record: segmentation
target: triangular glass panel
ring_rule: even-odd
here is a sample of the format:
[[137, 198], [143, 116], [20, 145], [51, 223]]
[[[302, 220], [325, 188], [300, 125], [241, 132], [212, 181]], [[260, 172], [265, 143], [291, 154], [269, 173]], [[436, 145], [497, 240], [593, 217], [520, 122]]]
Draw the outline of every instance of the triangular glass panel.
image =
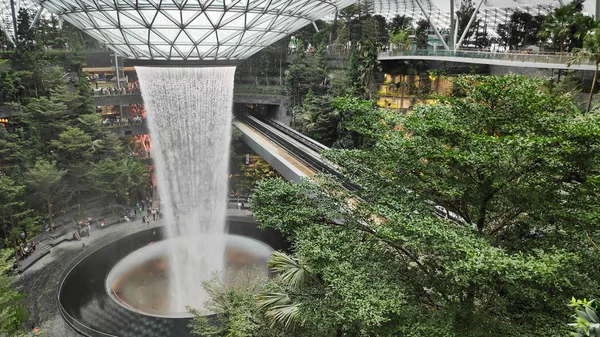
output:
[[153, 10], [138, 10], [138, 11], [147, 24], [150, 25], [153, 21], [157, 13], [157, 11]]
[[187, 10], [187, 7], [184, 11], [183, 9], [180, 14], [181, 16], [182, 25], [185, 26], [196, 16], [199, 15], [199, 11], [195, 10]]
[[181, 15], [179, 10], [174, 9], [164, 10], [165, 9], [161, 10], [161, 14], [163, 14], [171, 21], [173, 25], [180, 26], [181, 24]]
[[138, 11], [121, 11], [119, 15], [120, 19], [120, 24], [123, 28], [123, 26], [128, 27], [135, 27], [144, 26], [144, 22], [143, 21], [137, 12]]
[[194, 51], [195, 47], [194, 45], [178, 45], [173, 48], [176, 48], [178, 52], [182, 57], [184, 59], [188, 59], [193, 49]]
[[159, 30], [154, 30], [160, 37], [162, 34], [163, 39], [168, 43], [172, 43], [176, 39], [179, 34], [181, 30], [179, 29], [157, 29]]
[[134, 38], [145, 43], [148, 43], [148, 29], [138, 28], [131, 28], [124, 31], [126, 32]]
[[217, 36], [216, 32], [212, 31], [211, 32], [211, 33], [206, 36], [200, 41], [199, 42], [204, 45], [208, 44], [213, 45], [213, 44], [217, 44], [218, 40], [217, 41]]
[[165, 41], [158, 35], [157, 35], [155, 31], [151, 30], [149, 36], [149, 43], [152, 44], [165, 43]]
[[277, 18], [276, 16], [274, 17], [270, 17], [270, 20], [259, 23], [258, 21], [255, 25], [253, 25], [252, 29], [263, 30], [267, 30], [271, 25]]
[[210, 21], [212, 26], [216, 28], [217, 28], [222, 18], [224, 13], [221, 11], [216, 11], [209, 9], [210, 10], [206, 10], [204, 13], [208, 18]]
[[185, 32], [181, 32], [175, 41], [174, 45], [194, 45], [194, 43], [188, 36]]
[[139, 36], [139, 35], [133, 33], [129, 30], [123, 30], [124, 33], [127, 39], [129, 44], [147, 44], [147, 38]]
[[194, 44], [197, 44], [197, 41], [199, 41], [212, 32], [212, 29], [209, 30], [205, 29], [198, 29], [188, 28], [185, 30], [190, 37], [195, 41]]
[[97, 6], [102, 9], [104, 10], [109, 9], [116, 9], [114, 3], [110, 1], [106, 0], [96, 0]]
[[[177, 23], [174, 23], [172, 19], [167, 16], [161, 11], [159, 11], [156, 15], [154, 22], [152, 26], [155, 27], [166, 28], [173, 27], [177, 27]], [[179, 21], [178, 19], [176, 22]]]
[[92, 18], [94, 22], [93, 23], [96, 27], [103, 28], [107, 28], [114, 27], [116, 26], [112, 23], [105, 17], [100, 13], [98, 12], [91, 12], [87, 14]]
[[262, 0], [252, 1], [248, 0], [250, 1], [250, 4], [248, 6], [248, 11], [252, 11], [254, 12], [258, 11], [262, 12], [262, 9], [268, 4], [270, 0]]
[[220, 45], [226, 43], [233, 38], [240, 35], [243, 31], [232, 30], [228, 30], [220, 29], [222, 30], [217, 30], [218, 39]]
[[225, 21], [224, 19], [221, 24], [221, 27], [230, 27], [240, 29], [244, 29], [245, 27], [245, 16], [242, 14], [237, 17], [231, 20]]
[[225, 5], [223, 0], [213, 0], [208, 6], [209, 9], [217, 10], [221, 10], [222, 12], [225, 8]]
[[189, 23], [188, 27], [195, 28], [208, 28], [212, 29], [212, 25], [204, 13], [200, 14], [202, 15], [199, 15], [193, 20]]
[[244, 15], [244, 13], [232, 12], [225, 12], [222, 19], [221, 20], [220, 27], [218, 28], [226, 26], [231, 22], [237, 19], [242, 18], [245, 20]]

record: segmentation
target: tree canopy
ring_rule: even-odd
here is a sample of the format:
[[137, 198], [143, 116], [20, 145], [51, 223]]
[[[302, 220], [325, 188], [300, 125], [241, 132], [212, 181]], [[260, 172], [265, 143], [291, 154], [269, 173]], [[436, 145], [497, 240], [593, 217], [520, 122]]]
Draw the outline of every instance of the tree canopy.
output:
[[599, 257], [593, 244], [600, 236], [597, 226], [598, 182], [600, 131], [597, 113], [585, 114], [573, 107], [567, 97], [547, 92], [538, 80], [515, 75], [497, 77], [467, 76], [456, 80], [456, 96], [440, 98], [437, 104], [417, 106], [412, 114], [400, 116], [392, 114], [366, 119], [362, 130], [367, 130], [374, 143], [361, 149], [333, 150], [325, 155], [349, 178], [360, 187], [360, 200], [326, 177], [318, 177], [320, 184], [306, 183], [295, 185], [279, 180], [268, 180], [259, 184], [254, 199], [254, 213], [263, 225], [281, 230], [294, 240], [294, 257], [319, 281], [289, 295], [298, 306], [301, 325], [328, 334], [363, 336], [518, 336], [567, 335], [569, 310], [565, 305], [573, 295], [582, 297], [598, 289], [599, 272], [583, 263]]

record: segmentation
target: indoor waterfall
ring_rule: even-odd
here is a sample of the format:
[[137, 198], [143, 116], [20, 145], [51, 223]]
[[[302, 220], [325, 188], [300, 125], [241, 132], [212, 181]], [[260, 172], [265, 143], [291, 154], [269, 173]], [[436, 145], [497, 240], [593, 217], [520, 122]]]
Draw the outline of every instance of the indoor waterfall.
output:
[[187, 305], [200, 309], [207, 297], [200, 282], [211, 279], [214, 272], [222, 270], [224, 262], [226, 214], [228, 191], [228, 169], [235, 67], [178, 68], [136, 67], [140, 82], [152, 144], [152, 157], [154, 162], [162, 215], [170, 237], [187, 237], [184, 248], [173, 239], [169, 249], [171, 311], [184, 312]]

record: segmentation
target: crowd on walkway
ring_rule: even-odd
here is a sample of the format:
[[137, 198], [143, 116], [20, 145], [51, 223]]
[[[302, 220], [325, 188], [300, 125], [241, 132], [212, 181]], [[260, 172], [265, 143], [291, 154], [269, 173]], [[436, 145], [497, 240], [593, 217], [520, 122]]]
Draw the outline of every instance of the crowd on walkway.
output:
[[[146, 122], [146, 111], [143, 104], [130, 104], [128, 108], [128, 117], [115, 116], [107, 117], [102, 121], [102, 126], [118, 126], [129, 125], [142, 124]], [[118, 106], [113, 106], [112, 110], [113, 114], [118, 114]], [[100, 110], [101, 113], [101, 107]]]
[[130, 81], [126, 86], [119, 88], [110, 87], [106, 88], [100, 88], [99, 84], [96, 80], [95, 85], [95, 91], [93, 88], [92, 90], [94, 94], [101, 95], [109, 96], [114, 95], [124, 95], [137, 94], [141, 94], [139, 83], [139, 79], [134, 81]]

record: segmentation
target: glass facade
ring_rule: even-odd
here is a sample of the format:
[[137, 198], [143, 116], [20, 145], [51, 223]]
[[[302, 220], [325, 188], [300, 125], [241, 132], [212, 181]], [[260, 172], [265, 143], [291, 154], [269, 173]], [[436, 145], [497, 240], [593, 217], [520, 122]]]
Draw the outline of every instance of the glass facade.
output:
[[[554, 8], [560, 6], [559, 0], [484, 0], [477, 16], [477, 18], [482, 20], [485, 24], [487, 32], [492, 35], [496, 35], [497, 26], [510, 20], [511, 14], [516, 11], [527, 12], [533, 16], [540, 15], [545, 15]], [[415, 0], [400, 0], [396, 1], [384, 0], [373, 0], [373, 12], [381, 14], [388, 19], [392, 19], [396, 15], [405, 15], [413, 18], [413, 24], [422, 19], [426, 19]], [[449, 5], [447, 0], [420, 0], [426, 12], [438, 29], [450, 28], [450, 20]], [[461, 0], [455, 0], [455, 10], [459, 12], [461, 5]], [[475, 7], [479, 0], [472, 0], [471, 3]], [[569, 0], [564, 0], [564, 3], [569, 3]]]
[[152, 60], [236, 60], [245, 59], [265, 47], [314, 21], [352, 4], [354, 0], [40, 0], [42, 6], [60, 15], [65, 20], [80, 28], [93, 37], [104, 43], [124, 57], [133, 59]]

